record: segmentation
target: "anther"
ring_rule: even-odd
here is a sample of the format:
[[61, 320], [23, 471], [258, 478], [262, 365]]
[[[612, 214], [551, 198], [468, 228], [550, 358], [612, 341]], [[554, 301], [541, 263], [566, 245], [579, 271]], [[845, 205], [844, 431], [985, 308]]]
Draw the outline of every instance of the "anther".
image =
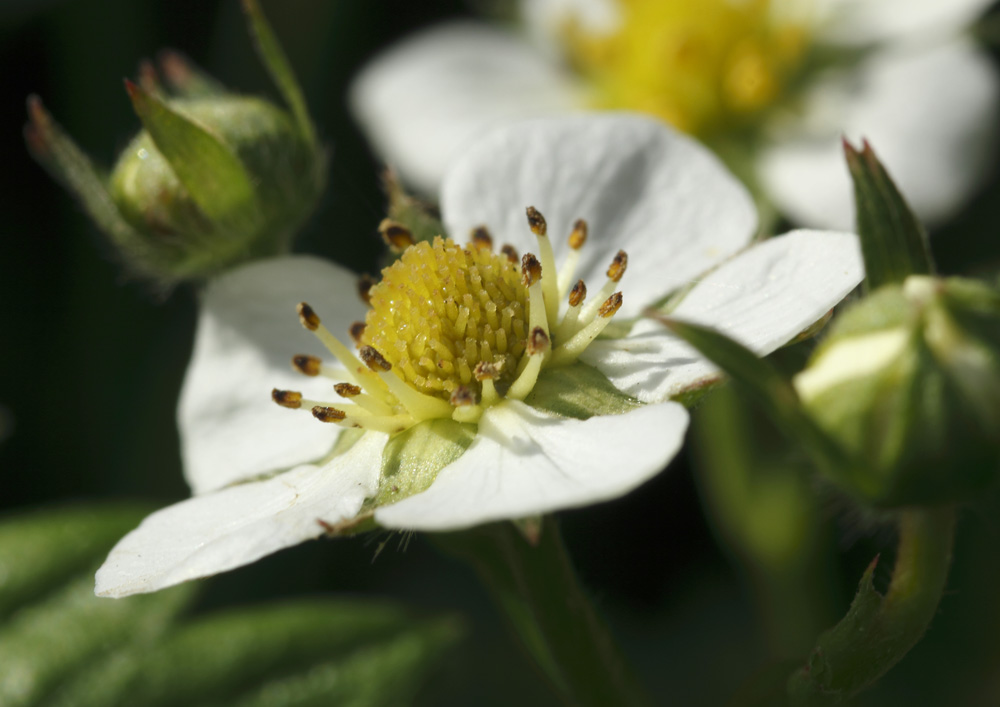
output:
[[400, 223], [387, 219], [383, 219], [378, 228], [380, 234], [385, 242], [393, 251], [399, 252], [416, 243], [412, 232]]
[[609, 297], [601, 306], [598, 311], [599, 317], [608, 318], [614, 315], [619, 310], [622, 305], [623, 298], [621, 292], [617, 292]]
[[473, 229], [470, 234], [471, 242], [479, 249], [491, 250], [493, 245], [493, 240], [486, 226], [481, 225]]
[[359, 350], [359, 355], [362, 361], [370, 369], [374, 371], [389, 371], [392, 367], [391, 363], [385, 359], [383, 355], [377, 351], [374, 347], [368, 346], [364, 346]]
[[509, 244], [505, 244], [501, 247], [500, 251], [510, 262], [516, 264], [520, 259], [518, 252], [515, 247]]
[[321, 360], [317, 357], [304, 354], [298, 354], [292, 358], [292, 365], [297, 371], [305, 375], [314, 377], [320, 375], [321, 365]]
[[272, 389], [272, 400], [280, 406], [292, 409], [296, 409], [301, 408], [302, 394], [298, 392], [285, 390]]
[[498, 378], [500, 373], [499, 367], [495, 364], [485, 361], [480, 361], [476, 366], [473, 372], [473, 375], [476, 380], [481, 382], [485, 380], [494, 380]]
[[547, 225], [544, 217], [535, 207], [531, 206], [526, 208], [526, 213], [529, 227], [534, 235], [538, 236], [545, 236], [547, 233]]
[[530, 287], [542, 277], [542, 267], [537, 257], [530, 253], [526, 253], [522, 258], [522, 282], [525, 287]]
[[526, 351], [530, 357], [542, 353], [548, 350], [550, 343], [549, 335], [540, 327], [535, 327], [528, 338], [526, 345]]
[[321, 324], [321, 320], [309, 304], [302, 302], [297, 305], [297, 310], [300, 321], [304, 327], [312, 331], [316, 331]]
[[581, 279], [575, 283], [570, 292], [568, 300], [570, 307], [577, 307], [586, 299], [587, 289], [584, 281]]
[[588, 236], [588, 224], [583, 218], [575, 220], [573, 230], [570, 235], [568, 241], [571, 248], [575, 250], [582, 248], [586, 241]]
[[624, 250], [619, 250], [608, 269], [607, 273], [607, 277], [616, 283], [620, 281], [626, 270], [628, 262], [628, 257]]
[[472, 406], [477, 404], [475, 392], [468, 387], [459, 385], [452, 393], [449, 401], [452, 406], [457, 407]]
[[349, 335], [356, 344], [360, 346], [362, 337], [365, 331], [366, 323], [358, 321], [353, 323], [349, 328]]
[[362, 389], [359, 386], [343, 382], [334, 385], [335, 392], [340, 396], [346, 398], [350, 398], [358, 396], [362, 393]]
[[316, 406], [312, 408], [312, 415], [320, 421], [326, 423], [335, 423], [342, 422], [346, 417], [346, 412], [332, 407]]
[[374, 278], [367, 274], [363, 274], [358, 278], [357, 287], [358, 295], [365, 304], [369, 306], [371, 305], [370, 292], [375, 283]]

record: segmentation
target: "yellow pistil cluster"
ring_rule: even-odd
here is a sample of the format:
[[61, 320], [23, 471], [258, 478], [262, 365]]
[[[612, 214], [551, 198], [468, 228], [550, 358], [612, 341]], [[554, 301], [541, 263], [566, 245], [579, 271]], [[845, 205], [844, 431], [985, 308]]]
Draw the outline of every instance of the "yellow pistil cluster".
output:
[[807, 19], [809, 0], [620, 0], [622, 23], [615, 33], [593, 36], [574, 24], [567, 27], [565, 33], [570, 60], [597, 86], [596, 102], [602, 107], [627, 108], [657, 115], [682, 131], [703, 136], [745, 125], [763, 108], [773, 103], [800, 67], [808, 44]]
[[[544, 218], [535, 208], [527, 208], [528, 225], [538, 242], [538, 256], [528, 252], [521, 259], [509, 244], [494, 253], [492, 239], [484, 226], [474, 230], [469, 244], [464, 248], [445, 238], [417, 243], [397, 224], [383, 224], [383, 231], [394, 230], [388, 241], [402, 252], [398, 260], [383, 271], [380, 283], [359, 282], [359, 293], [371, 307], [364, 323], [354, 323], [348, 332], [356, 344], [355, 353], [324, 327], [318, 314], [305, 302], [297, 306], [301, 324], [316, 335], [340, 365], [330, 365], [313, 356], [302, 354], [292, 357], [293, 367], [305, 376], [331, 378], [338, 402], [307, 400], [297, 391], [273, 390], [272, 400], [283, 407], [311, 410], [314, 417], [323, 422], [394, 433], [427, 419], [449, 417], [462, 422], [476, 422], [486, 408], [504, 399], [523, 400], [534, 387], [543, 366], [571, 364], [601, 332], [622, 305], [622, 294], [615, 290], [627, 267], [627, 255], [619, 250], [607, 272], [607, 279], [595, 298], [588, 301], [586, 284], [573, 278], [580, 251], [587, 239], [587, 223], [578, 219], [569, 237], [570, 254], [561, 272], [557, 272]], [[567, 301], [566, 311], [560, 316], [560, 301]]]

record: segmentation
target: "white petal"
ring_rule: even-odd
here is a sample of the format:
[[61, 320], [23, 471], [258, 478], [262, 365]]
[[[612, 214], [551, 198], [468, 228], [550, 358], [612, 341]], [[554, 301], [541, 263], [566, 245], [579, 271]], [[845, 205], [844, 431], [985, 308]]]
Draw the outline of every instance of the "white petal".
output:
[[97, 573], [95, 593], [101, 596], [117, 597], [155, 591], [182, 582], [223, 572], [252, 562], [276, 551], [319, 536], [326, 531], [322, 523], [333, 524], [356, 516], [365, 498], [376, 492], [380, 470], [380, 458], [387, 437], [380, 433], [368, 433], [344, 454], [323, 467], [303, 466], [264, 481], [250, 482], [186, 500], [152, 514], [117, 544]]
[[481, 419], [476, 440], [458, 460], [441, 470], [430, 489], [401, 502], [376, 509], [375, 520], [385, 527], [427, 530], [453, 530], [504, 519], [513, 519], [613, 499], [627, 493], [659, 472], [680, 449], [687, 425], [687, 413], [680, 405], [668, 403], [643, 407], [621, 415], [593, 417], [585, 421], [549, 416], [518, 402], [508, 402], [488, 409]]
[[442, 192], [442, 214], [449, 233], [460, 237], [479, 225], [487, 225], [499, 243], [511, 242], [520, 252], [538, 250], [525, 218], [525, 207], [536, 206], [546, 218], [558, 262], [568, 249], [566, 239], [577, 217], [588, 220], [591, 236], [582, 251], [579, 274], [592, 288], [603, 284], [608, 263], [619, 248], [630, 254], [628, 271], [621, 283], [624, 316], [636, 315], [643, 307], [693, 279], [746, 245], [756, 230], [757, 212], [747, 191], [706, 148], [651, 118], [625, 113], [602, 113], [531, 121], [496, 130], [475, 144], [449, 171]]
[[[760, 355], [767, 355], [821, 319], [863, 279], [864, 271], [857, 237], [852, 234], [798, 231], [756, 245], [706, 276], [684, 299], [671, 315], [678, 319], [708, 325], [737, 340]], [[716, 379], [720, 372], [686, 343], [665, 331], [657, 322], [643, 321], [624, 339], [595, 341], [581, 358], [603, 372], [616, 387], [647, 402], [663, 400]]]
[[333, 397], [330, 381], [306, 377], [292, 370], [291, 357], [301, 353], [330, 357], [312, 334], [297, 321], [296, 304], [307, 300], [334, 334], [344, 334], [351, 323], [364, 317], [364, 307], [356, 292], [356, 277], [344, 269], [315, 257], [281, 257], [250, 264], [219, 277], [209, 284], [202, 303], [192, 359], [185, 377], [178, 412], [185, 475], [195, 494], [210, 491], [242, 479], [316, 460], [329, 452], [338, 433], [336, 426], [315, 422], [307, 412], [281, 408], [270, 400], [272, 388], [299, 390], [312, 399], [328, 400]]
[[927, 40], [929, 35], [950, 33], [969, 25], [992, 5], [993, 0], [818, 0], [817, 11], [822, 23], [815, 28], [819, 41], [851, 46], [861, 45], [879, 41], [912, 39], [918, 37]]
[[443, 25], [415, 35], [375, 59], [360, 72], [351, 90], [351, 109], [380, 154], [413, 187], [434, 196], [449, 164], [468, 141], [489, 127], [519, 119], [571, 111], [582, 104], [581, 90], [571, 75], [532, 46], [525, 38], [477, 24], [465, 22]]
[[775, 126], [782, 138], [763, 153], [760, 165], [760, 177], [775, 203], [793, 220], [813, 227], [853, 228], [853, 194], [840, 143], [842, 134], [855, 141], [867, 138], [919, 216], [931, 224], [947, 220], [981, 185], [992, 159], [992, 145], [998, 113], [998, 75], [988, 58], [968, 43], [953, 42], [918, 54], [881, 54], [852, 75], [834, 76], [816, 86], [797, 131], [790, 125]]

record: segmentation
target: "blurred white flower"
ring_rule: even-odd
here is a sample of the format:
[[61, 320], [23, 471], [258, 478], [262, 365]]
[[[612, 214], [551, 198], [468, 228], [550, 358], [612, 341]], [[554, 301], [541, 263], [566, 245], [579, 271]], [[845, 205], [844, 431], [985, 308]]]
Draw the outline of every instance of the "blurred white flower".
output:
[[[695, 282], [672, 315], [713, 325], [764, 355], [816, 322], [863, 278], [859, 248], [852, 234], [799, 231], [752, 246], [757, 220], [750, 196], [710, 152], [655, 120], [635, 115], [607, 114], [535, 121], [500, 129], [473, 146], [451, 169], [442, 189], [442, 215], [450, 235], [476, 235], [465, 249], [443, 240], [411, 246], [369, 292], [370, 310], [357, 295], [357, 278], [336, 265], [308, 256], [278, 258], [245, 266], [212, 282], [205, 293], [194, 351], [178, 411], [185, 470], [196, 496], [153, 514], [117, 545], [97, 575], [97, 594], [109, 596], [146, 592], [247, 564], [272, 552], [360, 521], [389, 528], [447, 530], [595, 503], [625, 494], [659, 472], [681, 447], [688, 413], [673, 399], [718, 379], [719, 372], [693, 350], [650, 320], [635, 319], [642, 309]], [[360, 340], [355, 354], [330, 333], [350, 331]], [[301, 410], [282, 409], [267, 398], [273, 386], [276, 400]], [[578, 280], [593, 286], [581, 302]], [[519, 270], [511, 250], [526, 254]]]
[[998, 115], [998, 79], [995, 67], [962, 31], [991, 4], [990, 0], [566, 0], [522, 0], [522, 15], [527, 31], [520, 33], [473, 22], [456, 22], [425, 30], [379, 56], [361, 72], [352, 90], [353, 110], [379, 152], [417, 189], [436, 195], [449, 162], [481, 131], [511, 120], [591, 108], [640, 110], [660, 117], [711, 145], [747, 183], [796, 222], [822, 228], [853, 228], [853, 194], [841, 150], [841, 138], [869, 139], [923, 220], [933, 224], [949, 217], [977, 190], [993, 161], [992, 140]]

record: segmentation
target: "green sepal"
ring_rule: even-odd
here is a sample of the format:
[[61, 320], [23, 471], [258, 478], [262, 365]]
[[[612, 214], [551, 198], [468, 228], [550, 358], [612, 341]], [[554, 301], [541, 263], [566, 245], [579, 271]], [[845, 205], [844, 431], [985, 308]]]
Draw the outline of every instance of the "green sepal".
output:
[[760, 407], [785, 434], [802, 444], [815, 463], [825, 470], [851, 468], [847, 455], [839, 445], [820, 428], [806, 411], [790, 381], [768, 361], [759, 357], [741, 344], [710, 328], [665, 317], [655, 317], [730, 376]]
[[900, 283], [911, 274], [932, 274], [935, 270], [925, 230], [866, 140], [860, 153], [845, 140], [843, 144], [847, 163], [854, 185], [858, 234], [860, 238], [866, 273], [866, 288], [873, 290], [885, 284]]
[[[387, 169], [382, 176], [382, 185], [387, 197], [387, 219], [400, 224], [409, 230], [416, 242], [431, 242], [434, 238], [445, 234], [444, 226], [436, 212], [427, 204], [406, 192], [393, 171]], [[456, 234], [456, 240], [463, 242], [462, 237], [470, 234]]]
[[534, 387], [524, 402], [537, 409], [565, 417], [584, 420], [597, 415], [612, 415], [625, 413], [642, 406], [638, 400], [621, 392], [598, 370], [584, 363], [577, 362], [567, 366], [560, 366], [543, 369]]
[[426, 490], [442, 468], [459, 458], [471, 444], [475, 437], [476, 425], [456, 422], [445, 417], [422, 422], [391, 438], [386, 444], [382, 457], [382, 470], [379, 490], [370, 503], [376, 507], [393, 503]]
[[126, 79], [126, 87], [136, 113], [159, 151], [165, 158], [191, 198], [210, 221], [223, 231], [251, 234], [261, 229], [263, 217], [260, 212], [252, 177], [238, 157], [219, 137], [197, 122]]
[[219, 97], [229, 93], [225, 86], [199, 68], [178, 52], [168, 49], [160, 52], [158, 57], [160, 70], [171, 92], [178, 97], [189, 99], [195, 99]]
[[71, 506], [33, 511], [6, 516], [0, 524], [0, 620], [28, 601], [34, 601], [99, 560], [119, 538], [138, 524], [148, 510], [130, 506]]
[[316, 705], [325, 704], [379, 705], [410, 704], [424, 676], [462, 635], [462, 626], [452, 618], [425, 619], [414, 617], [395, 606], [357, 601], [312, 601], [272, 607], [258, 607], [221, 612], [182, 626], [146, 650], [119, 653], [65, 684], [51, 704], [55, 706], [98, 707], [115, 704], [160, 707], [183, 704], [204, 707], [212, 705]]
[[292, 112], [302, 138], [311, 149], [316, 147], [316, 133], [307, 108], [303, 94], [289, 62], [269, 23], [260, 8], [256, 0], [243, 0], [242, 5], [258, 54]]

